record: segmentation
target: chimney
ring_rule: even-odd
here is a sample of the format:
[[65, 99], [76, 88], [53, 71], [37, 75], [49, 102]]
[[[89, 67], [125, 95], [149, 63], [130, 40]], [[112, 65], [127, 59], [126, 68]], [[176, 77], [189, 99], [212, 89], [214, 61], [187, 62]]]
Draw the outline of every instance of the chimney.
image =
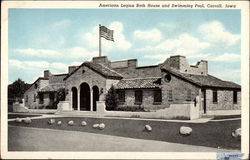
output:
[[198, 67], [201, 71], [202, 76], [203, 75], [207, 75], [208, 73], [208, 62], [204, 60], [202, 60], [198, 62]]
[[69, 66], [68, 69], [68, 74], [72, 73], [77, 67], [78, 69], [78, 66]]
[[45, 70], [44, 73], [44, 78], [49, 78], [51, 74], [49, 70]]
[[137, 59], [129, 59], [128, 62], [128, 67], [136, 68], [137, 66]]
[[108, 66], [109, 65], [109, 61], [107, 57], [108, 56], [101, 56], [97, 57], [93, 57], [92, 61], [94, 62], [92, 63], [99, 63], [104, 64]]

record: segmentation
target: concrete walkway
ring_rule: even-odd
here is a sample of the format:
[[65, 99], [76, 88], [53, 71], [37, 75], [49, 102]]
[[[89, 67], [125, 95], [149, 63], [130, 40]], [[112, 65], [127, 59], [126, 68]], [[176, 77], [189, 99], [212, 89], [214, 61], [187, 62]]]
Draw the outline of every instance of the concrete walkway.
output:
[[106, 135], [90, 133], [73, 131], [67, 131], [48, 129], [44, 129], [25, 127], [11, 126], [10, 124], [9, 128], [8, 143], [8, 150], [11, 151], [108, 151], [113, 152], [117, 151], [132, 152], [239, 152], [236, 150], [230, 150], [220, 149], [208, 147], [180, 144], [158, 141], [137, 139]]
[[[222, 120], [213, 120], [211, 116], [206, 117], [202, 117], [198, 119], [190, 120], [177, 120], [159, 119], [141, 118], [135, 118], [117, 117], [108, 116], [105, 114], [99, 114], [96, 112], [92, 111], [70, 111], [66, 112], [62, 112], [59, 114], [36, 114], [42, 116], [32, 117], [29, 118], [33, 119], [52, 118], [61, 117], [86, 117], [99, 118], [116, 119], [122, 119], [139, 120], [143, 120], [158, 121], [175, 122], [192, 123], [206, 123], [210, 121], [223, 121], [238, 120], [242, 118], [220, 119]], [[28, 115], [33, 113], [10, 113], [13, 114], [20, 114], [27, 115], [28, 118], [30, 116]], [[8, 121], [13, 121], [16, 119], [8, 119]]]

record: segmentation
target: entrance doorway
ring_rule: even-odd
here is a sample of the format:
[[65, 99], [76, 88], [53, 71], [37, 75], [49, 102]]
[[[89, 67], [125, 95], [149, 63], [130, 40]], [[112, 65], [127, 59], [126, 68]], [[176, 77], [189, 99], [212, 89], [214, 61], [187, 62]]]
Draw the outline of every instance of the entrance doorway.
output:
[[202, 104], [204, 112], [205, 115], [206, 113], [206, 90], [204, 89], [202, 89]]
[[78, 99], [77, 101], [78, 97], [77, 99], [77, 88], [76, 87], [72, 87], [71, 92], [72, 90], [72, 108], [75, 110], [77, 110], [78, 107], [77, 106]]
[[86, 83], [82, 83], [80, 86], [80, 110], [90, 111], [90, 88], [88, 84]]
[[96, 109], [97, 105], [96, 102], [99, 101], [99, 88], [97, 86], [93, 86], [92, 90], [93, 88], [93, 111], [96, 111], [97, 107]]

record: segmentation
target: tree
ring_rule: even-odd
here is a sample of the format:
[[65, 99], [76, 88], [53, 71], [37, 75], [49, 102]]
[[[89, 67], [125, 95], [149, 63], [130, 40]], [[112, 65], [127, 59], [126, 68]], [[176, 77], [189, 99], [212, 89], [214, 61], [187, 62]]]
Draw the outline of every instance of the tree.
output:
[[106, 97], [105, 103], [106, 105], [106, 109], [109, 110], [114, 110], [117, 106], [119, 101], [118, 100], [118, 94], [117, 94], [115, 89], [113, 85], [112, 85], [110, 89], [109, 89], [107, 94]]
[[18, 99], [20, 101], [23, 97], [25, 92], [30, 86], [30, 84], [26, 83], [22, 80], [19, 77], [17, 80], [12, 83], [13, 84], [8, 85], [8, 100], [11, 101], [15, 101], [13, 100]]

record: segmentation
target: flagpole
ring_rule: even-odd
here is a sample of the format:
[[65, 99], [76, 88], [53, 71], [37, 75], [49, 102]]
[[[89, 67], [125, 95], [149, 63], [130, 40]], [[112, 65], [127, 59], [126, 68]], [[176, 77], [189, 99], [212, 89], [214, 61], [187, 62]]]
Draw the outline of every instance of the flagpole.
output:
[[101, 24], [99, 24], [99, 57], [101, 57]]

